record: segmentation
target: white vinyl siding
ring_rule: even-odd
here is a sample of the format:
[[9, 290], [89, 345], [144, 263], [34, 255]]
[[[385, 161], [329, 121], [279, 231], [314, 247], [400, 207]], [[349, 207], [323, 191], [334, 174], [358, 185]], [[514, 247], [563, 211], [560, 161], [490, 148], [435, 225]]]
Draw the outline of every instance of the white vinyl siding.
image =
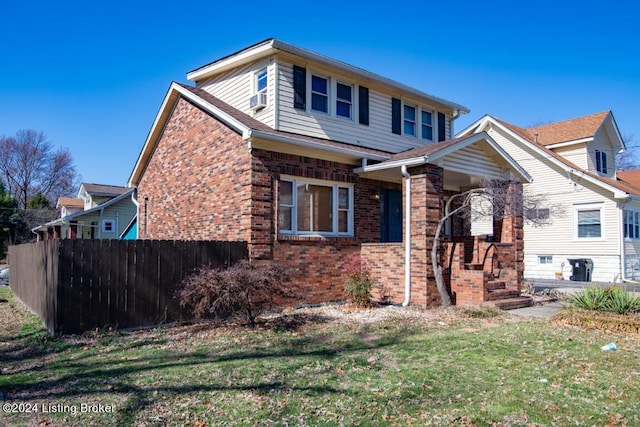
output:
[[[238, 68], [198, 83], [197, 87], [201, 88], [208, 92], [222, 101], [239, 110], [257, 119], [271, 127], [275, 126], [275, 111], [273, 98], [275, 93], [275, 73], [276, 67], [267, 59], [254, 63], [248, 64]], [[267, 107], [254, 112], [250, 108], [249, 103], [251, 96], [255, 95], [256, 85], [256, 77], [257, 73], [266, 67], [268, 73], [266, 91], [268, 95]]]
[[[333, 140], [394, 153], [424, 145], [424, 141], [414, 137], [408, 137], [391, 134], [391, 94], [382, 93], [374, 87], [365, 83], [362, 85], [369, 88], [369, 126], [364, 126], [358, 123], [357, 117], [358, 105], [357, 89], [358, 85], [354, 83], [352, 114], [354, 120], [350, 122], [341, 117], [337, 117], [333, 114], [315, 114], [310, 111], [297, 110], [293, 106], [293, 64], [285, 62], [279, 62], [277, 67], [279, 72], [278, 80], [279, 92], [278, 98], [279, 118], [279, 124], [277, 130]], [[351, 80], [347, 77], [338, 75], [329, 77], [345, 84]], [[449, 135], [450, 115], [446, 117], [446, 134]], [[321, 73], [311, 68], [307, 68], [307, 74]], [[435, 111], [434, 106], [424, 105], [424, 107]], [[330, 109], [335, 108], [335, 97]], [[411, 104], [423, 106], [416, 101]], [[308, 104], [306, 110], [311, 110]], [[329, 75], [328, 72], [321, 75]]]
[[[620, 254], [620, 238], [622, 231], [620, 210], [610, 191], [604, 189], [576, 176], [569, 180], [565, 171], [546, 160], [536, 151], [520, 143], [515, 144], [512, 137], [493, 128], [487, 131], [491, 137], [533, 177], [533, 183], [523, 185], [525, 194], [545, 196], [544, 208], [555, 206], [547, 224], [537, 227], [525, 222], [524, 228], [525, 242], [525, 278], [553, 278], [553, 271], [539, 270], [537, 266], [537, 256], [553, 254], [554, 258], [554, 269], [559, 269], [560, 263], [569, 258], [594, 258], [593, 280], [614, 281], [611, 265], [605, 269], [602, 263], [594, 260], [599, 259], [610, 259]], [[602, 210], [602, 237], [595, 246], [592, 239], [575, 239], [574, 216], [573, 206], [601, 202]], [[581, 151], [584, 156], [584, 144]]]

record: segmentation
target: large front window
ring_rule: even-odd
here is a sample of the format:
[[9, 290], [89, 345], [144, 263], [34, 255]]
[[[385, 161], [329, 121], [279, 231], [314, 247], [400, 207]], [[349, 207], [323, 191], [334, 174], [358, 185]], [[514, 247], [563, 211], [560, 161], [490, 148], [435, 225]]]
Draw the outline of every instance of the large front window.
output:
[[602, 204], [590, 204], [588, 205], [578, 205], [574, 206], [575, 220], [577, 229], [576, 230], [577, 238], [583, 239], [584, 238], [602, 238]]
[[279, 184], [279, 193], [278, 220], [279, 232], [285, 234], [351, 235], [353, 227], [353, 187], [340, 183], [333, 183], [324, 181], [290, 178], [292, 179], [283, 178]]

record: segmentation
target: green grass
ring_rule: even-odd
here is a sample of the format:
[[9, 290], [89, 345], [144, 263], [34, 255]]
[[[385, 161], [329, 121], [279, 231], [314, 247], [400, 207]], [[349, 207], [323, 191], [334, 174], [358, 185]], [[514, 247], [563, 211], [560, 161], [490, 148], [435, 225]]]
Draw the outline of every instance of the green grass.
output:
[[[1, 336], [3, 373], [0, 384], [6, 402], [27, 402], [78, 406], [83, 403], [113, 405], [115, 414], [3, 414], [9, 425], [26, 425], [48, 421], [51, 425], [96, 425], [229, 426], [313, 425], [324, 426], [353, 425], [475, 425], [480, 426], [589, 425], [640, 425], [640, 338], [565, 327], [546, 320], [510, 321], [508, 317], [451, 310], [449, 320], [425, 322], [397, 320], [372, 324], [342, 325], [313, 318], [299, 328], [243, 329], [199, 325], [123, 333], [103, 333], [85, 337], [66, 337], [53, 340], [33, 340], [33, 331], [16, 338]], [[619, 351], [603, 353], [599, 346], [615, 340]], [[31, 349], [22, 357], [11, 349], [18, 346]]]

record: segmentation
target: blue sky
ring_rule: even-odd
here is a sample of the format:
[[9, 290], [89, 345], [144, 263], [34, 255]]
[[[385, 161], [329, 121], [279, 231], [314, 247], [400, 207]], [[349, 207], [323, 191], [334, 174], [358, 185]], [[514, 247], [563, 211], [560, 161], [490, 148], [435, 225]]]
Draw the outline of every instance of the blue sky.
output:
[[136, 1], [3, 1], [0, 46], [0, 135], [13, 135], [22, 128], [43, 131], [55, 146], [69, 148], [83, 182], [125, 185], [171, 81], [186, 82], [186, 72], [262, 40], [273, 37], [359, 67], [468, 107], [472, 112], [457, 121], [454, 129], [460, 130], [487, 113], [520, 126], [567, 119], [611, 109], [623, 136], [631, 139], [631, 145], [640, 145], [640, 3], [634, 0], [607, 3], [591, 0], [570, 2], [541, 0], [536, 2], [494, 1], [351, 2], [328, 0], [321, 2], [192, 1], [188, 2]]

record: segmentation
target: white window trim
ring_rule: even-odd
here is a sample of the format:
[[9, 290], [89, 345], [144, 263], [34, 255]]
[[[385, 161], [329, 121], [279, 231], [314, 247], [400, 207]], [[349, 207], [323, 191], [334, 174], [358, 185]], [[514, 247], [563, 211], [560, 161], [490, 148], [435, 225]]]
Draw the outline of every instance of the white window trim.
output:
[[[420, 108], [419, 114], [419, 118], [420, 126], [419, 131], [420, 139], [427, 141], [435, 142], [436, 130], [436, 114], [435, 110], [424, 108]], [[425, 138], [422, 133], [423, 129], [423, 125], [422, 114], [423, 112], [427, 112], [431, 114], [431, 124], [428, 126], [431, 126], [432, 136], [431, 138]]]
[[[102, 220], [102, 224], [101, 231], [104, 233], [115, 233], [116, 231], [115, 220], [111, 220], [107, 219], [108, 220]], [[107, 230], [106, 227], [110, 222], [112, 230]]]
[[[348, 82], [334, 79], [331, 86], [333, 95], [333, 101], [332, 101], [335, 106], [334, 110], [336, 119], [337, 118], [350, 121], [354, 121], [355, 117], [356, 96], [355, 95], [355, 84]], [[351, 91], [351, 99], [350, 106], [351, 108], [350, 113], [350, 117], [347, 117], [337, 114], [337, 104], [339, 100], [337, 94], [337, 88], [338, 84], [350, 87]]]
[[[574, 240], [579, 241], [600, 241], [605, 240], [605, 226], [604, 203], [600, 202], [596, 203], [576, 204], [573, 205], [573, 234]], [[578, 212], [589, 210], [600, 210], [600, 237], [578, 237]]]
[[[607, 162], [607, 155], [606, 151], [605, 151], [597, 149], [595, 150], [595, 154], [596, 170], [597, 172], [602, 174], [607, 175], [609, 170]], [[597, 168], [599, 162], [600, 164], [600, 169]]]
[[[269, 81], [269, 73], [268, 66], [264, 66], [257, 70], [254, 74], [254, 88], [253, 92], [254, 94], [263, 93], [268, 93]], [[264, 89], [260, 91], [258, 91], [258, 82], [259, 76], [263, 71], [267, 73], [266, 74], [267, 83]]]
[[[333, 99], [335, 99], [335, 94], [332, 95], [333, 90], [332, 89], [334, 78], [333, 80], [330, 76], [323, 73], [312, 70], [308, 70], [307, 75], [307, 104], [308, 106], [307, 111], [314, 114], [321, 114], [331, 116], [333, 109], [332, 107]], [[312, 101], [313, 97], [312, 82], [313, 76], [328, 80], [327, 81], [327, 112], [312, 109]]]
[[[410, 138], [415, 138], [423, 141], [436, 142], [438, 132], [437, 121], [437, 111], [433, 109], [421, 106], [419, 103], [412, 102], [411, 100], [407, 100], [401, 99], [401, 135]], [[407, 134], [404, 127], [405, 121], [405, 105], [414, 108], [416, 112], [415, 124], [416, 126], [416, 135]], [[422, 113], [423, 111], [431, 113], [432, 121], [431, 125], [432, 131], [432, 138], [430, 139], [422, 137]]]
[[[636, 225], [640, 225], [640, 211], [631, 209], [623, 209], [623, 226], [624, 228], [623, 233], [625, 241], [640, 240], [640, 233], [636, 233]], [[629, 226], [628, 218], [630, 214], [632, 220], [631, 227], [632, 232], [630, 237], [627, 233]]]
[[[538, 255], [538, 264], [541, 265], [552, 265], [553, 263], [553, 256], [551, 255]], [[547, 260], [548, 258], [549, 262], [541, 262], [544, 260], [542, 259]]]
[[[334, 181], [330, 181], [308, 178], [285, 175], [281, 175], [279, 181], [285, 181], [292, 182], [292, 199], [293, 203], [291, 217], [292, 230], [283, 230], [279, 228], [279, 222], [276, 223], [277, 233], [282, 235], [328, 237], [353, 237], [354, 223], [354, 185], [349, 183]], [[329, 187], [333, 187], [332, 196], [333, 200], [332, 225], [333, 232], [297, 231], [297, 184], [304, 183]], [[339, 208], [338, 206], [339, 188], [347, 188], [349, 191], [349, 206], [347, 222], [347, 232], [338, 232], [338, 214]], [[278, 212], [280, 208], [278, 199]]]

